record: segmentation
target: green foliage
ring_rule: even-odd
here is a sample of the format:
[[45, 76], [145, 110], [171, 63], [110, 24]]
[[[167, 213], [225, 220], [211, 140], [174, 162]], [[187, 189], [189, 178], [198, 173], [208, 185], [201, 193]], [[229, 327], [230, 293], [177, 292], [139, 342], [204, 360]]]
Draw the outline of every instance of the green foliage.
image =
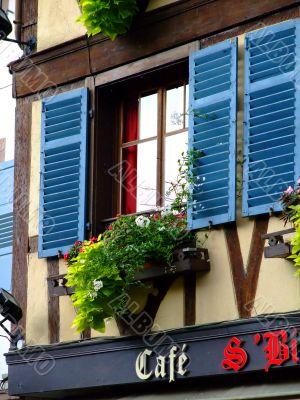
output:
[[155, 213], [149, 217], [121, 216], [96, 240], [85, 241], [78, 254], [74, 259], [68, 259], [68, 271], [67, 276], [68, 286], [75, 287], [75, 292], [72, 296], [74, 306], [79, 310], [74, 322], [79, 332], [89, 327], [102, 332], [105, 328], [105, 319], [114, 317], [126, 311], [126, 293], [130, 285], [137, 284], [135, 277], [136, 272], [142, 269], [147, 262], [157, 262], [163, 269], [166, 265], [171, 266], [173, 261], [173, 253], [176, 247], [185, 241], [190, 240], [194, 237], [192, 233], [186, 233], [186, 220], [184, 214], [175, 214], [169, 210]]
[[293, 207], [300, 204], [300, 182], [298, 179], [297, 184], [297, 186], [296, 191], [294, 188], [290, 187], [283, 193], [280, 200], [282, 205], [283, 211], [282, 219], [283, 219], [285, 224], [292, 221], [295, 214], [295, 211]]
[[192, 207], [192, 192], [191, 188], [194, 186], [201, 185], [201, 182], [198, 182], [198, 177], [194, 175], [192, 169], [196, 163], [198, 159], [204, 155], [203, 151], [194, 150], [190, 150], [186, 153], [181, 153], [181, 159], [178, 160], [178, 173], [176, 181], [172, 182], [169, 182], [170, 186], [165, 196], [172, 199], [172, 209], [182, 213], [186, 207], [186, 202]]
[[291, 241], [292, 246], [292, 255], [288, 258], [292, 259], [296, 267], [298, 268], [296, 274], [300, 275], [300, 204], [296, 205], [294, 205], [290, 206], [290, 208], [293, 212], [292, 220], [294, 223], [295, 228], [296, 232]]
[[281, 197], [281, 202], [283, 209], [283, 214], [282, 218], [286, 224], [288, 222], [293, 222], [295, 229], [295, 234], [291, 240], [292, 248], [292, 255], [287, 258], [292, 259], [296, 267], [298, 268], [296, 274], [300, 276], [300, 178], [296, 183], [296, 188], [288, 187], [284, 192]]
[[138, 13], [139, 9], [137, 5], [137, 0], [80, 0], [80, 4], [82, 11], [82, 16], [77, 20], [84, 24], [88, 31], [88, 35], [95, 35], [101, 32], [106, 36], [113, 40], [118, 36], [126, 33], [129, 29], [132, 23], [133, 17]]

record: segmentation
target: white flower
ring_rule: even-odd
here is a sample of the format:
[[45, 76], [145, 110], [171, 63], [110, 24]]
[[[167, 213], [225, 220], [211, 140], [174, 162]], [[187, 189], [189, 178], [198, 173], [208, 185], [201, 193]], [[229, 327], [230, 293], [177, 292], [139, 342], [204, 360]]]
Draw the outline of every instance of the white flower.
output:
[[172, 209], [171, 205], [167, 205], [161, 213], [162, 217], [166, 216], [171, 213], [172, 213]]
[[95, 299], [97, 296], [97, 292], [91, 292], [90, 290], [89, 295], [89, 296], [91, 299]]
[[95, 292], [98, 292], [102, 287], [103, 289], [103, 283], [100, 279], [99, 281], [95, 280], [93, 282]]
[[166, 228], [163, 226], [162, 226], [158, 228], [158, 231], [164, 231]]
[[150, 219], [144, 216], [140, 216], [138, 217], [137, 217], [135, 221], [137, 226], [138, 226], [142, 228], [146, 228], [148, 227], [150, 223]]

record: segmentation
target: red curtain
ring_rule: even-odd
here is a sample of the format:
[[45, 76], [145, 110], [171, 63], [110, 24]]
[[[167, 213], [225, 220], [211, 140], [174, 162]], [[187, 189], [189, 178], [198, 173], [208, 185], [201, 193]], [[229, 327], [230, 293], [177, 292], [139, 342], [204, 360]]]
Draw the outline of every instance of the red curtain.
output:
[[[122, 192], [122, 214], [136, 213], [136, 206], [137, 202], [136, 198], [137, 194], [137, 145], [134, 145], [123, 149], [123, 169]], [[138, 99], [134, 99], [126, 102], [124, 106], [124, 121], [123, 142], [130, 142], [138, 139]]]

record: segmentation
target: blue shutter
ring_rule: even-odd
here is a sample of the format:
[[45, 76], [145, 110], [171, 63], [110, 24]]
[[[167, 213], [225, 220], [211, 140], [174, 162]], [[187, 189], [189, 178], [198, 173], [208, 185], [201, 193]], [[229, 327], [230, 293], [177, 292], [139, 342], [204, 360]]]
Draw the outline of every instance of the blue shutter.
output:
[[196, 229], [235, 220], [236, 163], [236, 124], [237, 102], [237, 38], [197, 51], [190, 56], [190, 106], [189, 129], [189, 150], [199, 150], [203, 152], [203, 156], [196, 160], [193, 166], [192, 171], [198, 181], [192, 189], [192, 200], [188, 208], [188, 229]]
[[86, 177], [87, 143], [88, 132], [87, 128], [88, 90], [84, 88], [45, 99], [42, 104], [41, 164], [40, 214], [39, 219], [39, 258], [57, 255], [59, 251], [65, 253], [76, 240], [83, 240], [85, 232], [86, 196]]
[[299, 68], [300, 45], [299, 40], [299, 20], [273, 26], [248, 34], [245, 43], [245, 109], [244, 150], [243, 203], [242, 216], [248, 216], [282, 210], [279, 200], [282, 193], [289, 185], [294, 186], [294, 182], [299, 178], [300, 168], [300, 145], [299, 116], [300, 110], [299, 83], [297, 79]]
[[10, 291], [11, 287], [12, 254], [13, 238], [13, 203], [14, 181], [14, 161], [8, 161], [0, 164], [0, 287]]

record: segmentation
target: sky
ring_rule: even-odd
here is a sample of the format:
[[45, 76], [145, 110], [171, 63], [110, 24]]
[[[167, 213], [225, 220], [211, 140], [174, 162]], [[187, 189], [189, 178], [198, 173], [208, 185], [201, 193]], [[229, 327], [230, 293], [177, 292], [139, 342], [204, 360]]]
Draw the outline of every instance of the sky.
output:
[[[0, 138], [6, 138], [6, 147], [5, 160], [7, 161], [14, 158], [14, 134], [15, 112], [15, 101], [12, 97], [12, 78], [7, 67], [8, 63], [19, 58], [22, 54], [22, 52], [18, 46], [18, 45], [2, 41], [0, 41]], [[3, 354], [8, 350], [9, 344], [7, 339], [0, 337], [0, 380], [3, 373], [7, 373], [7, 368]], [[15, 0], [10, 0], [9, 9], [13, 11]], [[10, 20], [14, 20], [14, 15], [11, 13], [9, 13]], [[13, 38], [13, 35], [9, 36]], [[3, 334], [2, 330], [0, 334]]]

